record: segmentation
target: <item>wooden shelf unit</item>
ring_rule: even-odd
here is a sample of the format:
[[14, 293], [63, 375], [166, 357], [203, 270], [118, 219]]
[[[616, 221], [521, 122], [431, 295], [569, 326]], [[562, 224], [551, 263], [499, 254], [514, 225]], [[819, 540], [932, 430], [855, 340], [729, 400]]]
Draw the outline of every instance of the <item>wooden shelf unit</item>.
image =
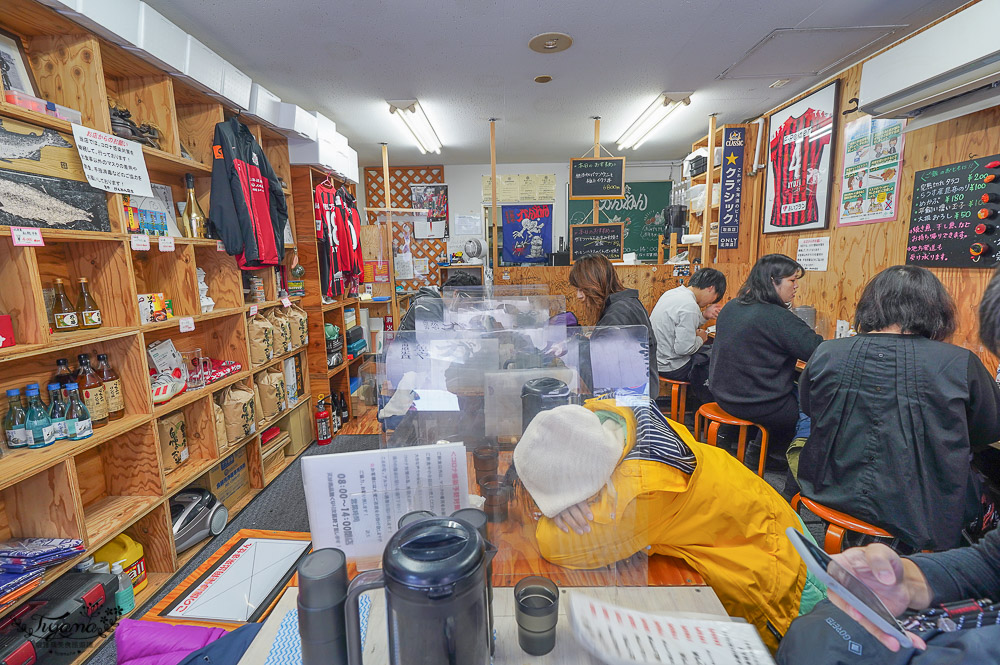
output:
[[[17, 346], [0, 349], [0, 391], [37, 382], [44, 388], [54, 374], [58, 357], [75, 362], [75, 355], [105, 353], [122, 380], [126, 415], [96, 429], [91, 437], [80, 441], [61, 441], [40, 450], [5, 450], [0, 460], [0, 540], [32, 536], [82, 539], [89, 554], [124, 532], [144, 545], [149, 584], [136, 598], [137, 607], [163, 586], [201, 547], [176, 555], [170, 519], [170, 499], [241, 447], [246, 452], [250, 491], [229, 511], [231, 520], [276, 476], [275, 467], [264, 473], [260, 432], [275, 423], [299, 438], [281, 449], [283, 470], [312, 442], [309, 346], [281, 354], [263, 367], [251, 368], [246, 320], [250, 305], [244, 295], [243, 271], [212, 239], [176, 238], [174, 252], [131, 250], [121, 195], [107, 194], [111, 232], [41, 229], [44, 247], [14, 247], [10, 227], [0, 227], [0, 284], [0, 313], [11, 315]], [[162, 135], [160, 149], [142, 148], [151, 182], [170, 186], [175, 202], [184, 200], [184, 174], [195, 175], [195, 191], [203, 210], [210, 210], [213, 128], [234, 110], [98, 36], [36, 0], [5, 0], [0, 27], [22, 38], [41, 97], [82, 112], [82, 125], [110, 133], [108, 95], [129, 108], [137, 122], [156, 122]], [[228, 387], [238, 382], [251, 387], [255, 374], [301, 353], [303, 386], [296, 404], [263, 423], [255, 433], [234, 444], [216, 439], [212, 402]], [[154, 406], [150, 397], [148, 344], [170, 338], [180, 351], [198, 349], [214, 359], [239, 361], [242, 371], [202, 388], [186, 391], [166, 404]], [[43, 293], [55, 278], [66, 280], [73, 302], [78, 277], [87, 277], [105, 323], [99, 329], [59, 333], [51, 331]], [[178, 411], [185, 414], [190, 458], [167, 474], [160, 448], [157, 421]], [[278, 133], [240, 118], [258, 138], [277, 174], [292, 184], [286, 138]], [[0, 118], [71, 135], [71, 123], [0, 101]], [[138, 294], [161, 292], [173, 303], [175, 319], [143, 325], [139, 317]], [[254, 272], [263, 279], [267, 302], [257, 308], [280, 307], [278, 275], [272, 269]], [[83, 555], [46, 571], [42, 584], [22, 599], [29, 599], [73, 567]], [[197, 274], [199, 267], [205, 271], [209, 294], [216, 302], [213, 312], [201, 313]], [[310, 332], [322, 343], [322, 311], [310, 312]], [[181, 334], [178, 327], [181, 317], [192, 317], [196, 329]], [[297, 232], [293, 195], [288, 191], [289, 222]], [[110, 635], [110, 631], [73, 662], [81, 663]], [[318, 284], [309, 281], [307, 290], [318, 303]], [[311, 196], [305, 197], [311, 208], [302, 223], [312, 225]], [[18, 608], [19, 604], [0, 612], [0, 619]], [[182, 143], [193, 159], [180, 156]], [[40, 162], [51, 159], [43, 149]]]

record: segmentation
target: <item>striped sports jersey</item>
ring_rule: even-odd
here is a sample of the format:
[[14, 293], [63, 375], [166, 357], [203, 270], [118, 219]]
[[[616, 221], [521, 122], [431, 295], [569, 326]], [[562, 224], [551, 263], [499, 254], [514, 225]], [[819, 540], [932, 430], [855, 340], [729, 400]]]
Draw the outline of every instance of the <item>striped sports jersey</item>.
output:
[[331, 185], [321, 184], [316, 187], [314, 197], [314, 212], [316, 235], [319, 245], [319, 255], [320, 281], [323, 295], [327, 297], [334, 297], [343, 293], [342, 280], [340, 275], [339, 250], [339, 237], [336, 215], [336, 189]]
[[775, 182], [775, 194], [770, 221], [771, 226], [796, 227], [819, 221], [819, 213], [816, 197], [818, 178], [818, 168], [824, 152], [832, 137], [833, 117], [825, 112], [810, 108], [798, 117], [788, 119], [779, 127], [770, 143], [770, 154]]

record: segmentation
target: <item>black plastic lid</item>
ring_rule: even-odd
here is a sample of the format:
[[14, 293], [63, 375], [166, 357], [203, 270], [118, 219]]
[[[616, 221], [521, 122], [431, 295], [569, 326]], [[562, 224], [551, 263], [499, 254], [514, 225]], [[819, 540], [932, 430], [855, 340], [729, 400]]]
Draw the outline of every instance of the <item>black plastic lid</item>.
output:
[[383, 570], [388, 577], [409, 587], [430, 588], [453, 584], [473, 573], [483, 562], [485, 547], [484, 541], [478, 532], [466, 522], [444, 517], [435, 517], [407, 524], [393, 535], [386, 548], [383, 557]]
[[482, 510], [477, 508], [464, 508], [454, 512], [451, 516], [454, 519], [465, 521], [475, 528], [485, 540], [488, 538], [487, 529], [487, 523], [488, 521], [486, 513]]
[[532, 394], [551, 395], [568, 395], [569, 391], [567, 384], [553, 377], [539, 377], [534, 379], [529, 380], [523, 384], [522, 391], [522, 395]]
[[346, 596], [348, 588], [346, 557], [341, 550], [334, 548], [324, 548], [313, 552], [304, 557], [298, 566], [299, 584], [299, 601], [305, 608], [325, 608], [340, 603]]

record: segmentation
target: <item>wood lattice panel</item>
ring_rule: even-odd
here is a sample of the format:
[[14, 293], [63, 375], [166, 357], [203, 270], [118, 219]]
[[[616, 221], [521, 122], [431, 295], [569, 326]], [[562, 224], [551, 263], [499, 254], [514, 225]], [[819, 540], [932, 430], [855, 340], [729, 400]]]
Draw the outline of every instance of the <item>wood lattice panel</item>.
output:
[[[415, 166], [389, 168], [390, 204], [393, 208], [410, 208], [412, 204], [410, 196], [410, 185], [419, 184], [437, 184], [444, 183], [444, 166]], [[421, 240], [411, 239], [411, 251], [414, 259], [427, 258], [429, 265], [429, 274], [412, 280], [397, 280], [397, 284], [409, 288], [417, 288], [424, 286], [440, 286], [440, 274], [436, 264], [445, 258], [447, 253], [447, 244], [445, 239], [429, 239]], [[365, 167], [366, 202], [368, 207], [382, 207], [384, 203], [384, 181], [383, 172], [380, 167]], [[402, 229], [395, 227], [394, 240], [402, 241], [404, 236]], [[368, 223], [375, 223], [377, 218], [376, 214], [368, 212]]]

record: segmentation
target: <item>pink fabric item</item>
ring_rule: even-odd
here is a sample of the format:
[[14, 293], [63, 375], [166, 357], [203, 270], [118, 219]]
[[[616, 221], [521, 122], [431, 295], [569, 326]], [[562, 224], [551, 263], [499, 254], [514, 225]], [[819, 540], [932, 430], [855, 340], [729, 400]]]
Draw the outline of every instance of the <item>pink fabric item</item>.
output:
[[191, 653], [213, 642], [227, 633], [224, 629], [182, 625], [178, 626], [161, 623], [126, 619], [122, 619], [118, 625], [114, 634], [117, 651], [117, 665], [176, 665]]

